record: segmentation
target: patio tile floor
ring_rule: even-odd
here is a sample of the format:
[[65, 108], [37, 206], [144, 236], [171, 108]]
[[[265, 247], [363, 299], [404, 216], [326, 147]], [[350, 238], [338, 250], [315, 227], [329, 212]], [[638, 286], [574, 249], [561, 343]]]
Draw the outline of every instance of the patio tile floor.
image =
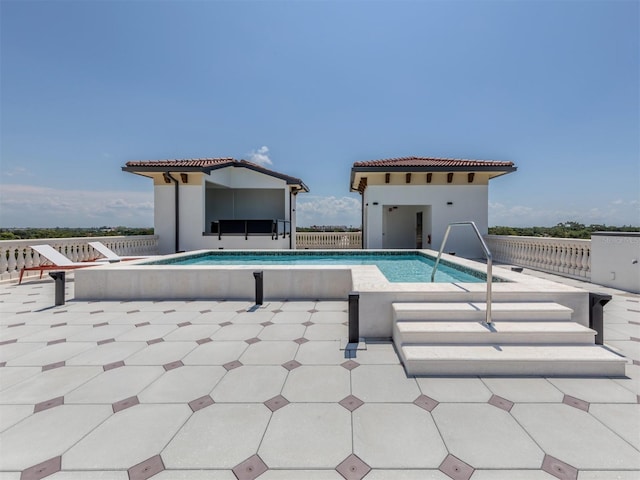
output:
[[340, 349], [346, 338], [346, 301], [273, 301], [258, 307], [247, 301], [178, 301], [82, 302], [73, 300], [73, 274], [67, 277], [67, 304], [53, 308], [53, 281], [47, 280], [0, 284], [0, 480], [43, 478], [54, 480], [120, 480], [140, 478], [159, 480], [228, 480], [248, 477], [263, 480], [335, 480], [356, 478], [368, 480], [467, 479], [543, 480], [557, 478], [630, 480], [640, 477], [640, 341], [639, 296], [545, 274], [536, 274], [557, 281], [614, 295], [605, 309], [605, 342], [628, 357], [626, 378], [479, 378], [407, 377], [390, 342], [370, 343], [351, 360]]

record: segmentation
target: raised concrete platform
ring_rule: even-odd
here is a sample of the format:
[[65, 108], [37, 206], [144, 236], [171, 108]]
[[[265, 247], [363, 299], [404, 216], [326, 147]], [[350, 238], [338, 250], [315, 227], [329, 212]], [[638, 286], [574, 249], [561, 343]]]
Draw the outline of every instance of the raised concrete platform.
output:
[[413, 303], [394, 303], [392, 307], [394, 320], [393, 340], [408, 375], [485, 375], [562, 376], [569, 375], [592, 376], [623, 376], [625, 369], [625, 359], [603, 347], [594, 344], [596, 331], [571, 320], [572, 309], [552, 302], [505, 302], [492, 304], [492, 316], [495, 321], [490, 325], [484, 322], [486, 311], [486, 303], [470, 302]]

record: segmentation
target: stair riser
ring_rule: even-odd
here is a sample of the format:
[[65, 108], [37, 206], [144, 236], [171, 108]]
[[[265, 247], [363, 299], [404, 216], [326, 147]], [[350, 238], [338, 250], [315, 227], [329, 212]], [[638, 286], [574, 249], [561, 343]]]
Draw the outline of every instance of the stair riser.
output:
[[[482, 311], [445, 311], [412, 311], [394, 312], [394, 321], [485, 321], [486, 317], [486, 312]], [[572, 321], [570, 313], [562, 311], [557, 312], [549, 311], [532, 312], [530, 311], [494, 311], [492, 314], [492, 320], [499, 321]]]
[[459, 376], [467, 375], [480, 376], [484, 375], [515, 376], [625, 376], [625, 365], [621, 362], [589, 362], [585, 361], [571, 362], [553, 361], [555, 362], [519, 361], [500, 362], [496, 361], [474, 361], [420, 360], [422, 361], [404, 361], [406, 371], [408, 375]]
[[509, 344], [528, 345], [584, 344], [594, 345], [594, 334], [589, 333], [581, 334], [570, 333], [568, 334], [547, 334], [538, 332], [526, 333], [498, 333], [488, 332], [486, 333], [403, 333], [405, 334], [394, 333], [394, 339], [397, 339], [402, 345], [415, 344], [455, 344], [478, 345], [492, 345], [496, 344], [505, 345]]

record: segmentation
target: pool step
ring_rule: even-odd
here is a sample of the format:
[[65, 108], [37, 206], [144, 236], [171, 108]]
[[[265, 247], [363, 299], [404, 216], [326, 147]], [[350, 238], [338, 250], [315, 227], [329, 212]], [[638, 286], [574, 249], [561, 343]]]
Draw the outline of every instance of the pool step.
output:
[[507, 375], [532, 376], [625, 376], [625, 359], [597, 345], [565, 346], [503, 346], [499, 345], [491, 346], [469, 345], [465, 346], [419, 345], [408, 345], [401, 348], [401, 353], [407, 374], [412, 375]]
[[[392, 305], [395, 320], [408, 321], [416, 320], [443, 321], [453, 321], [457, 320], [470, 321], [484, 321], [486, 314], [486, 302], [431, 302], [429, 303], [396, 303]], [[572, 309], [553, 302], [493, 302], [491, 311], [493, 320], [526, 321], [571, 321]]]
[[393, 303], [392, 307], [394, 320], [393, 339], [408, 375], [538, 375], [625, 376], [625, 359], [594, 343], [596, 331], [571, 320], [572, 309], [550, 302], [498, 302], [492, 304], [493, 324], [485, 324], [486, 303], [477, 302], [445, 302], [439, 303]]
[[504, 344], [593, 344], [596, 331], [575, 322], [519, 322], [497, 321], [490, 325], [480, 322], [472, 322], [456, 321], [452, 322], [414, 321], [397, 321], [394, 326], [394, 337], [401, 345], [426, 343], [433, 344], [474, 344], [481, 345]]

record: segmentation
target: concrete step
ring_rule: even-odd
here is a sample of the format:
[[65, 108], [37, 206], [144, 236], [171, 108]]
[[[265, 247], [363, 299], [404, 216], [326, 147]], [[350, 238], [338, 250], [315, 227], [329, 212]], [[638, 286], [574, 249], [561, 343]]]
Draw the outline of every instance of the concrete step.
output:
[[[399, 321], [484, 321], [486, 314], [486, 302], [444, 302], [440, 303], [426, 302], [424, 303], [392, 303], [394, 320]], [[492, 307], [492, 320], [523, 321], [570, 321], [573, 311], [569, 308], [553, 302], [493, 302]]]
[[594, 344], [594, 338], [597, 332], [574, 322], [536, 322], [532, 321], [522, 322], [496, 321], [490, 326], [482, 322], [474, 322], [456, 321], [452, 322], [408, 321], [399, 321], [394, 324], [393, 337], [397, 347], [409, 344], [472, 344], [476, 345], [507, 344], [548, 344]]
[[625, 376], [625, 359], [600, 346], [503, 346], [499, 345], [489, 346], [477, 346], [406, 345], [399, 350], [408, 375], [479, 375], [570, 376]]

